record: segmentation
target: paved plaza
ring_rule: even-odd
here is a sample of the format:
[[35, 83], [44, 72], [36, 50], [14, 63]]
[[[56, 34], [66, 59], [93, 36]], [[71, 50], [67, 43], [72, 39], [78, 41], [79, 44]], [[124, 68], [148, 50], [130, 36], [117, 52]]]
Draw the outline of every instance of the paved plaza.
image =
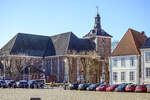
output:
[[150, 100], [150, 93], [137, 93], [119, 92], [101, 92], [89, 91], [85, 91], [67, 90], [63, 90], [62, 88], [46, 89], [21, 89], [17, 88], [19, 89], [0, 89], [0, 100], [30, 100], [31, 97], [36, 98], [41, 98], [41, 100]]

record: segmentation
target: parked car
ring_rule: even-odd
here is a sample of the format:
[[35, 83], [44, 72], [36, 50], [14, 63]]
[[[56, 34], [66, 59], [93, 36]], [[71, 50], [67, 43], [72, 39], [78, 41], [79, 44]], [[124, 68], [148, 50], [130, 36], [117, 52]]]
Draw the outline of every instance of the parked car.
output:
[[122, 83], [124, 84], [120, 84], [115, 90], [117, 92], [124, 92], [125, 91], [125, 87], [129, 84], [125, 83]]
[[15, 81], [14, 80], [10, 80], [9, 82], [8, 80], [8, 87], [15, 88], [17, 87], [17, 85]]
[[147, 92], [150, 92], [150, 84], [148, 84], [146, 85], [147, 89]]
[[106, 88], [106, 91], [114, 91], [115, 89], [116, 88], [120, 85], [118, 84], [113, 84], [109, 86]]
[[86, 88], [86, 90], [91, 91], [95, 91], [96, 89], [100, 84], [94, 84], [90, 85], [90, 86]]
[[7, 85], [5, 81], [4, 80], [0, 80], [0, 87], [7, 88]]
[[78, 89], [79, 90], [86, 90], [86, 89], [90, 84], [85, 83], [83, 84], [79, 84]]
[[73, 83], [75, 84], [69, 84], [69, 89], [72, 90], [77, 90], [79, 85], [78, 83]]
[[125, 91], [130, 92], [134, 92], [136, 87], [136, 85], [134, 84], [128, 84], [125, 89]]
[[37, 79], [39, 80], [36, 80], [37, 88], [44, 88], [45, 84], [45, 80], [41, 79]]
[[106, 91], [106, 88], [110, 85], [106, 84], [103, 84], [99, 85], [96, 89], [96, 91]]
[[19, 86], [17, 87], [22, 88], [28, 88], [28, 82], [26, 80], [23, 80], [19, 81]]
[[38, 88], [38, 85], [35, 80], [31, 80], [29, 81], [28, 82], [28, 87], [31, 88]]
[[147, 92], [147, 90], [146, 85], [137, 85], [135, 89], [135, 92]]

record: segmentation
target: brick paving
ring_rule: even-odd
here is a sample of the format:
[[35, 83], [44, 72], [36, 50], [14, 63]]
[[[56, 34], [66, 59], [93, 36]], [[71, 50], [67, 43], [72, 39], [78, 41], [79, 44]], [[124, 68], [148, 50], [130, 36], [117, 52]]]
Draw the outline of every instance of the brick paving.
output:
[[31, 97], [36, 98], [41, 98], [41, 100], [150, 100], [150, 93], [130, 93], [124, 92], [126, 93], [116, 92], [102, 92], [88, 91], [84, 91], [68, 90], [64, 90], [60, 88], [56, 88], [52, 89], [0, 89], [0, 100], [30, 100]]

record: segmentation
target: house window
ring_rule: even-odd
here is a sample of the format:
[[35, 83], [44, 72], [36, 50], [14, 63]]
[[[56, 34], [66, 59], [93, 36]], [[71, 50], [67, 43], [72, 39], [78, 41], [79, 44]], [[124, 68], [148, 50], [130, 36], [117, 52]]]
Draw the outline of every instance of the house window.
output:
[[113, 60], [113, 66], [116, 67], [117, 65], [117, 59], [115, 57]]
[[125, 58], [121, 58], [121, 66], [124, 67], [125, 67]]
[[130, 66], [135, 66], [135, 62], [134, 57], [130, 57]]
[[129, 74], [129, 77], [130, 81], [134, 81], [135, 79], [135, 74], [132, 70]]
[[125, 72], [121, 72], [121, 81], [125, 81]]
[[146, 77], [150, 77], [150, 68], [146, 68]]
[[117, 72], [113, 72], [113, 81], [117, 81]]
[[145, 52], [145, 57], [147, 62], [150, 62], [150, 52]]

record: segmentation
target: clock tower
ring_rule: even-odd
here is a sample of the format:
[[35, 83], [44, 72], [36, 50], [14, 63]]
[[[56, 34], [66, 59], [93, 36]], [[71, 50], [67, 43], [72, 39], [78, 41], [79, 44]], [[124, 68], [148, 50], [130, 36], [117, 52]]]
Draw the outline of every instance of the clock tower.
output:
[[98, 55], [101, 56], [106, 57], [110, 56], [111, 52], [111, 40], [112, 36], [110, 35], [101, 28], [101, 19], [99, 13], [97, 12], [95, 19], [94, 29], [90, 30], [90, 32], [83, 37], [86, 38], [87, 38], [93, 41], [94, 43], [95, 41], [95, 49]]

